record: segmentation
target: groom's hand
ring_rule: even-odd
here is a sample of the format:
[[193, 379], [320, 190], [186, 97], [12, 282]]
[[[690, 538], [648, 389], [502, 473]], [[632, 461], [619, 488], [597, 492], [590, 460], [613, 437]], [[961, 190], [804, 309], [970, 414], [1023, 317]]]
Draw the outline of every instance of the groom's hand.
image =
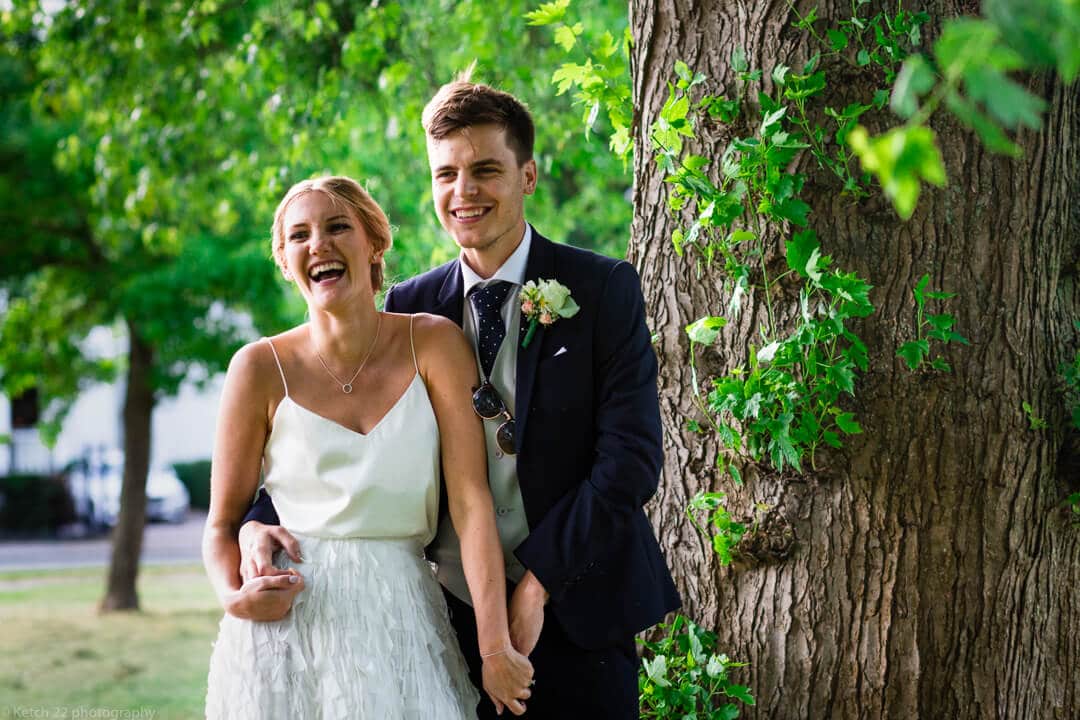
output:
[[273, 552], [282, 548], [294, 562], [302, 562], [299, 543], [285, 528], [275, 525], [267, 525], [257, 521], [250, 521], [241, 525], [238, 540], [241, 553], [240, 574], [245, 582], [259, 576], [276, 574], [277, 570], [272, 563]]
[[538, 641], [544, 623], [544, 606], [550, 596], [536, 577], [531, 571], [527, 571], [515, 589], [511, 598], [509, 608], [509, 628], [511, 643], [517, 651], [526, 656], [530, 655]]
[[523, 715], [526, 709], [526, 701], [530, 698], [533, 675], [533, 666], [526, 656], [517, 652], [513, 647], [482, 657], [482, 679], [483, 687], [496, 709], [496, 714], [501, 715], [505, 708], [515, 715]]
[[295, 569], [281, 570], [272, 567], [273, 574], [258, 577], [245, 581], [241, 587], [228, 595], [225, 601], [226, 612], [239, 618], [263, 622], [280, 620], [287, 615], [297, 594], [304, 589], [304, 579]]

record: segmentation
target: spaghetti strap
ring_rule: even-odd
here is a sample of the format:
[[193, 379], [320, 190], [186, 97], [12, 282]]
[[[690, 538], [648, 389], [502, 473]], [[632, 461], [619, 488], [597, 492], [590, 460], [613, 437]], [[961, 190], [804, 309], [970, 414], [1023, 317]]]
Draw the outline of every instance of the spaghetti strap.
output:
[[270, 346], [279, 370], [285, 391], [285, 396], [289, 397], [288, 387], [280, 360], [275, 347], [269, 337], [264, 338]]
[[414, 367], [419, 374], [419, 370], [416, 356], [414, 339], [413, 330], [413, 322], [415, 315], [410, 315], [410, 344], [412, 352], [414, 363]]

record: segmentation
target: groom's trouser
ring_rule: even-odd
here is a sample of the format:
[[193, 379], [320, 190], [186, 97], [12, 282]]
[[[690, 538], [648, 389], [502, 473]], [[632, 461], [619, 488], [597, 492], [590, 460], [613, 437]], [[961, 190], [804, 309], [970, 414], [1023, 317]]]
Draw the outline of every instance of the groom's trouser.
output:
[[[599, 650], [585, 650], [571, 642], [559, 624], [550, 613], [546, 613], [545, 622], [537, 645], [530, 657], [535, 672], [531, 698], [525, 703], [527, 710], [521, 718], [532, 720], [637, 720], [638, 715], [637, 669], [639, 665], [632, 636], [617, 645]], [[506, 709], [502, 716], [497, 716], [493, 705], [483, 690], [475, 615], [472, 608], [444, 590], [452, 624], [458, 636], [462, 651], [469, 666], [471, 678], [481, 694], [478, 716], [479, 720], [505, 720], [515, 717]], [[508, 586], [507, 598], [513, 589]]]

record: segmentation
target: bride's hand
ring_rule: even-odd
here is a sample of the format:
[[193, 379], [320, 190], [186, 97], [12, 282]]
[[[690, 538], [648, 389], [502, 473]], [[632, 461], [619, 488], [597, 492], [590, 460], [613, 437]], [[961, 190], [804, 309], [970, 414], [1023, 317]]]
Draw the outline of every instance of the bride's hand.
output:
[[533, 667], [528, 658], [510, 647], [506, 651], [483, 658], [482, 672], [484, 688], [500, 715], [505, 706], [515, 715], [522, 715], [526, 710], [524, 701], [530, 697], [533, 674]]
[[254, 578], [279, 573], [272, 563], [273, 553], [278, 549], [283, 549], [294, 562], [302, 562], [299, 543], [284, 527], [273, 525], [267, 525], [257, 521], [249, 521], [240, 527], [238, 541], [241, 553], [240, 574], [245, 582]]
[[303, 590], [305, 585], [303, 578], [293, 567], [283, 571], [272, 567], [272, 574], [265, 575], [245, 581], [240, 588], [229, 593], [224, 599], [225, 610], [233, 616], [254, 621], [265, 622], [280, 620], [287, 615], [297, 594]]

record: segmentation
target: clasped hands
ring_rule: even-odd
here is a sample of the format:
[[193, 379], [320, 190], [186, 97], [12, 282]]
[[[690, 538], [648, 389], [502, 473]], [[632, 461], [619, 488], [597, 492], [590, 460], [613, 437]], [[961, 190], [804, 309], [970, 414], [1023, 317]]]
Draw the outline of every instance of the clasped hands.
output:
[[[510, 646], [504, 650], [489, 654], [481, 651], [483, 662], [483, 684], [498, 714], [502, 714], [504, 708], [519, 716], [525, 712], [525, 702], [531, 695], [533, 668], [527, 657], [534, 649], [539, 637], [544, 618], [544, 605], [547, 599], [547, 594], [542, 586], [531, 572], [527, 572], [513, 593], [509, 606]], [[505, 682], [504, 677], [509, 678], [509, 685], [500, 685], [499, 681]], [[507, 663], [510, 667], [504, 669]]]
[[[282, 548], [294, 562], [302, 562], [299, 543], [285, 528], [249, 520], [240, 527], [239, 540], [241, 553], [240, 574], [244, 584], [227, 599], [226, 611], [235, 616], [256, 621], [275, 621], [287, 616], [295, 597], [304, 587], [303, 577], [294, 568], [280, 569], [272, 564], [273, 552]], [[524, 701], [531, 696], [533, 668], [527, 657], [534, 649], [542, 629], [547, 593], [532, 573], [528, 571], [514, 591], [509, 604], [509, 626], [511, 646], [484, 658], [482, 671], [484, 688], [500, 715], [505, 707], [517, 716], [525, 713]]]
[[280, 547], [296, 562], [301, 562], [299, 543], [285, 528], [254, 522], [249, 522], [240, 527], [239, 544], [241, 552], [240, 573], [243, 584], [226, 598], [225, 608], [228, 613], [240, 618], [263, 622], [280, 620], [287, 615], [297, 594], [303, 590], [305, 585], [302, 575], [295, 568], [283, 569], [275, 567], [272, 562], [273, 553]]

